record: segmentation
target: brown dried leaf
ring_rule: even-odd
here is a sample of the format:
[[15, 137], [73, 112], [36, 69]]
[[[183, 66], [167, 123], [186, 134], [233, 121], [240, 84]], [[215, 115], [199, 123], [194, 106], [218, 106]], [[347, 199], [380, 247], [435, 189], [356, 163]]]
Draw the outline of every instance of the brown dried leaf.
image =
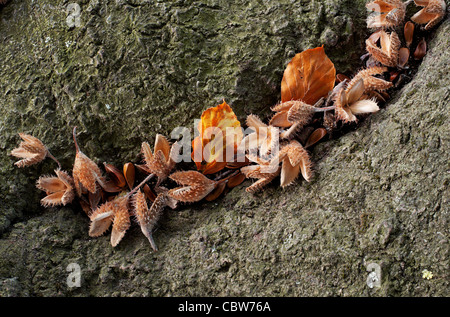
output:
[[425, 38], [422, 38], [422, 39], [419, 43], [413, 55], [416, 60], [420, 60], [421, 59], [426, 55], [427, 51], [427, 44]]
[[125, 187], [126, 183], [126, 182], [125, 178], [120, 170], [111, 164], [106, 164], [108, 163], [104, 162], [104, 167], [107, 173], [111, 178], [113, 183], [118, 187], [121, 188]]
[[241, 184], [246, 178], [244, 174], [240, 173], [238, 173], [238, 174], [231, 177], [227, 182], [227, 187], [231, 189]]
[[123, 188], [117, 186], [114, 181], [110, 180], [111, 181], [106, 181], [102, 186], [103, 190], [108, 193], [118, 193], [124, 190], [123, 189]]
[[89, 202], [91, 209], [96, 209], [101, 200], [102, 196], [102, 192], [100, 188], [96, 193], [88, 193]]
[[413, 41], [413, 38], [415, 26], [413, 22], [407, 21], [404, 27], [404, 35], [407, 47], [409, 48]]
[[241, 125], [231, 107], [224, 101], [222, 104], [209, 108], [202, 113], [201, 119], [197, 128], [199, 132], [199, 136], [194, 139], [191, 146], [193, 150], [191, 156], [199, 171], [205, 174], [213, 174], [223, 169], [235, 157], [238, 147], [242, 140], [243, 136]]
[[146, 184], [143, 186], [143, 190], [146, 196], [150, 201], [154, 202], [156, 198], [156, 194], [152, 191], [148, 184]]
[[287, 66], [284, 73], [281, 85], [281, 101], [284, 102], [294, 100], [300, 100], [308, 104], [315, 104], [320, 98], [325, 97], [333, 88], [335, 83], [336, 71], [334, 65], [326, 55], [323, 47], [318, 47], [313, 49], [309, 49], [296, 55]]

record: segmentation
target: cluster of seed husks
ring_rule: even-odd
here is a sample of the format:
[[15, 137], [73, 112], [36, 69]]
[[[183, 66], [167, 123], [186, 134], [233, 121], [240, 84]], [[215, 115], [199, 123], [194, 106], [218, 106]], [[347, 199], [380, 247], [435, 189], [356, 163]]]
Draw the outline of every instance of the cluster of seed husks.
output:
[[[313, 178], [313, 165], [307, 149], [343, 125], [359, 121], [357, 116], [379, 111], [378, 103], [386, 101], [389, 95], [386, 91], [395, 86], [395, 81], [407, 68], [411, 57], [419, 61], [426, 53], [426, 39], [419, 40], [413, 55], [409, 55], [409, 49], [416, 40], [414, 36], [415, 24], [422, 25], [425, 32], [431, 29], [445, 16], [446, 6], [444, 0], [415, 0], [415, 4], [424, 8], [411, 17], [412, 22], [405, 22], [407, 5], [412, 1], [388, 0], [376, 0], [367, 4], [367, 9], [374, 12], [367, 18], [367, 26], [375, 31], [366, 41], [367, 54], [364, 68], [350, 78], [342, 74], [337, 74], [332, 63], [326, 56], [322, 48], [311, 49], [296, 55], [288, 66], [283, 77], [281, 102], [273, 107], [274, 114], [267, 125], [253, 113], [246, 118], [246, 125], [255, 131], [242, 139], [245, 149], [245, 160], [241, 162], [212, 163], [205, 168], [201, 163], [197, 163], [197, 170], [175, 171], [180, 148], [177, 142], [172, 144], [162, 135], [156, 135], [153, 151], [146, 141], [141, 146], [142, 164], [125, 163], [122, 170], [104, 162], [104, 171], [80, 150], [76, 138], [76, 127], [73, 132], [76, 155], [71, 174], [61, 169], [61, 165], [40, 140], [28, 134], [18, 133], [23, 140], [10, 154], [21, 159], [14, 164], [20, 168], [41, 162], [48, 157], [56, 161], [58, 165], [54, 176], [43, 176], [38, 179], [36, 186], [47, 194], [40, 202], [45, 207], [67, 205], [77, 200], [91, 221], [89, 235], [93, 237], [102, 236], [112, 225], [111, 242], [113, 248], [120, 242], [131, 225], [133, 216], [155, 252], [157, 247], [151, 234], [165, 207], [175, 209], [181, 203], [193, 203], [204, 199], [210, 201], [243, 182], [247, 178], [257, 180], [245, 190], [251, 193], [259, 192], [268, 184], [279, 177], [281, 187], [291, 186], [300, 175], [308, 182]], [[229, 106], [225, 103], [205, 111], [205, 125], [220, 126], [225, 123], [240, 129], [240, 124]], [[299, 84], [299, 68], [306, 74], [317, 72], [321, 79]], [[204, 140], [202, 136], [194, 140], [194, 151], [203, 150]], [[312, 69], [305, 61], [315, 60], [317, 69]], [[151, 190], [150, 181], [154, 176], [156, 181]], [[403, 34], [403, 42], [398, 35], [399, 29]], [[301, 82], [306, 77], [301, 74]], [[217, 112], [222, 120], [217, 120]]]
[[[404, 2], [400, 0], [376, 0], [366, 4], [367, 10], [372, 11], [367, 20], [367, 27], [376, 31], [366, 40], [367, 55], [364, 68], [350, 78], [342, 74], [336, 75], [336, 82], [332, 81], [326, 96], [319, 99], [322, 91], [313, 96], [297, 83], [305, 80], [308, 75], [304, 60], [314, 59], [315, 69], [321, 76], [314, 82], [306, 84], [309, 91], [315, 85], [317, 90], [324, 89], [331, 81], [322, 81], [334, 68], [328, 59], [322, 56], [319, 48], [298, 54], [292, 60], [285, 71], [282, 83], [282, 102], [272, 108], [275, 113], [267, 125], [254, 115], [247, 117], [247, 125], [255, 129], [258, 138], [266, 141], [251, 144], [251, 150], [259, 151], [259, 155], [248, 155], [249, 160], [257, 164], [242, 168], [242, 172], [248, 177], [258, 179], [247, 191], [254, 192], [262, 189], [267, 184], [280, 175], [280, 185], [284, 187], [292, 184], [300, 173], [306, 181], [310, 181], [313, 174], [311, 161], [306, 150], [325, 136], [332, 133], [340, 125], [358, 121], [357, 116], [379, 111], [378, 103], [386, 101], [389, 97], [388, 90], [395, 86], [396, 81], [408, 67], [410, 58], [409, 49], [414, 39], [414, 23], [425, 25], [424, 30], [429, 30], [445, 17], [446, 7], [444, 0], [425, 0], [415, 1], [416, 5], [425, 7], [410, 18], [413, 22], [405, 23], [406, 9], [410, 1]], [[423, 38], [418, 44], [413, 56], [416, 60], [420, 60], [426, 54], [426, 43]], [[404, 32], [404, 44], [397, 33], [399, 30]], [[280, 151], [272, 152], [276, 145], [281, 145]], [[260, 136], [262, 129], [269, 132]]]

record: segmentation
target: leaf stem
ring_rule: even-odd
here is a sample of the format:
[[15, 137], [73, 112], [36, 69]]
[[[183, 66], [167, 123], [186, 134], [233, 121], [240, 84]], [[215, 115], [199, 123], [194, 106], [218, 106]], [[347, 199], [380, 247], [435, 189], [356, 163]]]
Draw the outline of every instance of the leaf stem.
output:
[[337, 107], [334, 106], [330, 106], [328, 107], [316, 108], [314, 109], [316, 113], [317, 112], [324, 112], [328, 111], [333, 110]]
[[73, 129], [73, 138], [75, 145], [77, 154], [79, 152], [80, 152], [76, 137], [76, 131], [77, 127], [76, 125]]
[[132, 195], [141, 187], [147, 182], [155, 176], [155, 174], [149, 174], [145, 179], [128, 193], [127, 196], [131, 196]]
[[58, 165], [58, 168], [61, 169], [61, 165], [59, 161], [50, 153], [51, 152], [47, 150], [47, 155], [45, 155], [55, 161]]

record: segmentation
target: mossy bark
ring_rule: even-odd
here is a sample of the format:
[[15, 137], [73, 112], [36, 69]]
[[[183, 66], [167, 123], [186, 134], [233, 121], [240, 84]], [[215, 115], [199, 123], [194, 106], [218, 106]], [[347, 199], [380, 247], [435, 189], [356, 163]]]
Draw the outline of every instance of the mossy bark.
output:
[[[366, 119], [357, 130], [314, 147], [312, 158], [316, 165], [316, 176], [310, 184], [302, 181], [282, 191], [275, 183], [256, 196], [245, 193], [247, 182], [217, 201], [186, 206], [165, 213], [154, 236], [160, 250], [155, 254], [135, 224], [116, 248], [109, 246], [109, 235], [94, 239], [88, 237], [88, 220], [78, 208], [39, 208], [41, 193], [34, 187], [38, 175], [52, 172], [56, 165], [50, 161], [24, 169], [13, 167], [14, 159], [7, 155], [19, 142], [17, 132], [26, 132], [42, 139], [67, 170], [72, 168], [75, 149], [70, 136], [73, 126], [78, 125], [80, 145], [85, 153], [97, 162], [123, 163], [138, 160], [141, 141], [152, 141], [156, 133], [168, 135], [175, 126], [193, 127], [193, 121], [206, 108], [227, 100], [242, 121], [248, 113], [256, 113], [264, 117], [278, 100], [283, 69], [296, 52], [323, 44], [339, 72], [349, 74], [359, 67], [366, 34], [364, 1], [233, 1], [79, 1], [81, 25], [69, 27], [66, 22], [68, 1], [11, 1], [0, 12], [1, 61], [0, 158], [0, 255], [0, 295], [61, 296], [162, 296], [173, 295], [288, 296], [309, 295], [376, 296], [393, 295], [448, 296], [448, 147], [449, 63], [448, 20], [440, 27], [414, 80], [397, 93], [384, 109]], [[76, 262], [81, 268], [81, 287], [68, 288], [66, 267]], [[374, 262], [381, 267], [381, 287], [369, 288], [367, 266]], [[423, 268], [433, 272], [432, 280], [422, 279]]]

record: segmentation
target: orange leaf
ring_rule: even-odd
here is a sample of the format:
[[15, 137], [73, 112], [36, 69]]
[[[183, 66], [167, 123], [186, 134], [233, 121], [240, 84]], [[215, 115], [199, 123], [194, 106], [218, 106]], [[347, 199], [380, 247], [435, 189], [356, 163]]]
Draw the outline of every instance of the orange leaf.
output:
[[293, 100], [300, 100], [308, 104], [313, 105], [321, 98], [326, 96], [334, 88], [336, 72], [334, 65], [326, 55], [323, 46], [299, 53], [290, 61], [284, 73], [281, 85], [281, 102]]
[[212, 174], [224, 169], [229, 161], [233, 160], [238, 146], [243, 138], [243, 134], [240, 123], [230, 106], [224, 100], [223, 104], [208, 109], [203, 112], [198, 128], [200, 135], [194, 139], [192, 143], [193, 151], [191, 156], [196, 164], [198, 170], [204, 174]]

